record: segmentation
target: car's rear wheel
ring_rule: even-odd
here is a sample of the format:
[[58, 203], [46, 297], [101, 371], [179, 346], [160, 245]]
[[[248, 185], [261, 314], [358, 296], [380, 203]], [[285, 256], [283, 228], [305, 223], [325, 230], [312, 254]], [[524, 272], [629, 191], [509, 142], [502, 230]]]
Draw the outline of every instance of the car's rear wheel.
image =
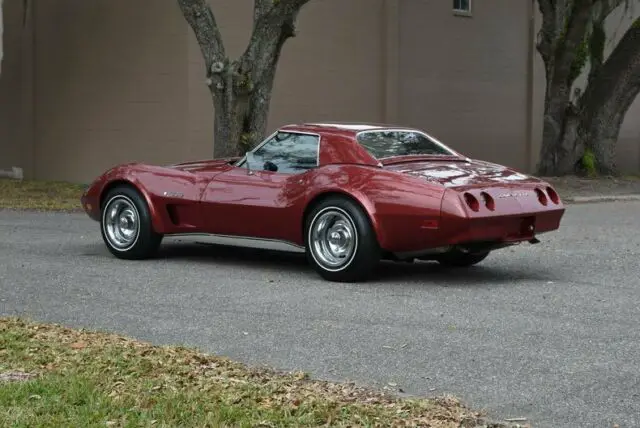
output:
[[316, 271], [326, 280], [341, 282], [352, 282], [366, 280], [380, 259], [380, 251], [378, 242], [368, 217], [362, 208], [356, 203], [345, 197], [333, 196], [322, 201], [314, 207], [306, 218], [305, 231], [305, 243], [307, 258]]
[[479, 263], [486, 259], [490, 252], [490, 251], [481, 252], [477, 253], [465, 253], [461, 251], [457, 250], [453, 250], [437, 257], [436, 261], [445, 266], [452, 267], [468, 267]]
[[102, 237], [109, 251], [118, 258], [125, 259], [143, 259], [153, 256], [159, 248], [162, 239], [162, 235], [155, 232], [152, 225], [150, 211], [146, 202], [139, 192], [129, 186], [118, 186], [107, 193], [102, 207], [101, 226]]

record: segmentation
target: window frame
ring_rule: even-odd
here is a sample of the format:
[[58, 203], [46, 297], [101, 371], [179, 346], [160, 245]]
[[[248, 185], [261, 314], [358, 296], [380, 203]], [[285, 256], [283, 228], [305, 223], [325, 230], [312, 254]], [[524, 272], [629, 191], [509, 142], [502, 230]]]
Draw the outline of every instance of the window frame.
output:
[[468, 8], [466, 9], [457, 8], [455, 3], [461, 3], [462, 0], [453, 0], [452, 10], [454, 15], [460, 16], [471, 17], [472, 15], [472, 1], [474, 0], [467, 0], [468, 2]]
[[[316, 142], [316, 152], [315, 165], [309, 169], [298, 172], [288, 172], [276, 171], [272, 173], [276, 173], [289, 175], [296, 174], [300, 174], [312, 169], [317, 168], [319, 165], [321, 139], [321, 135], [316, 133], [302, 131], [278, 129], [263, 140], [263, 141], [247, 152], [253, 154], [271, 141], [279, 134], [294, 134], [307, 136], [315, 138]], [[235, 165], [236, 167], [245, 168], [249, 171], [255, 171], [270, 172], [263, 169], [253, 169], [249, 170], [246, 153]]]

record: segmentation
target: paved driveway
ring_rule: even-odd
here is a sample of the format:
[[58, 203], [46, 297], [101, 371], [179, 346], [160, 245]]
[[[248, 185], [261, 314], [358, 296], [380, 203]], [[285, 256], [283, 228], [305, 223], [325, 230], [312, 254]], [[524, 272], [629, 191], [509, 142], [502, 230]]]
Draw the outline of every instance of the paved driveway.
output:
[[606, 427], [618, 423], [621, 428], [640, 425], [640, 204], [632, 202], [571, 206], [561, 232], [542, 238], [541, 244], [496, 252], [482, 264], [467, 271], [448, 272], [433, 264], [382, 264], [375, 282], [347, 285], [320, 281], [301, 257], [198, 247], [167, 247], [159, 260], [122, 263], [109, 255], [101, 242], [97, 225], [81, 215], [71, 215], [0, 212], [0, 315], [29, 315], [35, 319], [110, 330], [161, 343], [183, 343], [255, 364], [264, 363], [284, 369], [301, 369], [323, 378], [353, 380], [377, 386], [393, 383], [408, 393], [425, 394], [455, 393], [473, 406], [484, 407], [499, 417], [528, 417], [536, 427]]

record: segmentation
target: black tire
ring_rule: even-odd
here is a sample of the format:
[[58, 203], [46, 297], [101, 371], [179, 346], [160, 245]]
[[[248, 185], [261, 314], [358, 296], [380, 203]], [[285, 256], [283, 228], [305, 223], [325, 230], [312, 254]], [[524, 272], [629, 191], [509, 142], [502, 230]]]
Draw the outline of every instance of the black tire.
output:
[[441, 265], [449, 267], [469, 267], [479, 263], [486, 259], [490, 252], [490, 251], [483, 252], [477, 253], [464, 253], [460, 251], [456, 250], [451, 250], [453, 251], [440, 255], [436, 259]]
[[[138, 191], [129, 186], [119, 186], [110, 190], [105, 196], [101, 209], [101, 218], [100, 225], [102, 238], [109, 251], [115, 256], [121, 259], [136, 260], [145, 259], [155, 255], [164, 236], [155, 232], [152, 225], [150, 212], [146, 200]], [[124, 238], [123, 233], [116, 227], [111, 228], [107, 227], [108, 213], [112, 208], [118, 208], [117, 204], [123, 207], [122, 212], [128, 220], [137, 219], [137, 226], [129, 237]], [[124, 243], [118, 245], [114, 235], [119, 233]], [[110, 234], [109, 229], [115, 232]]]
[[[331, 196], [313, 207], [305, 219], [305, 244], [307, 260], [324, 280], [339, 282], [352, 282], [363, 281], [369, 278], [376, 265], [380, 260], [381, 253], [375, 233], [367, 215], [359, 205], [346, 197]], [[343, 257], [333, 258], [343, 264], [332, 266], [323, 260], [321, 248], [323, 240], [314, 239], [314, 227], [317, 227], [324, 217], [330, 215], [336, 215], [340, 219], [333, 224], [338, 226], [342, 225], [343, 229], [337, 229], [333, 232], [351, 230], [353, 248]], [[341, 236], [345, 236], [344, 232]]]

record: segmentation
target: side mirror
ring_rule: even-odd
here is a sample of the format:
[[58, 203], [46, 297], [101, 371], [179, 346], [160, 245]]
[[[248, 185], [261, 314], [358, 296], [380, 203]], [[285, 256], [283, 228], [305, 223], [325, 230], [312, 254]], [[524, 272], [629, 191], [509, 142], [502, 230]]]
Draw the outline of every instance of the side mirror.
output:
[[264, 164], [263, 169], [267, 171], [275, 172], [278, 170], [278, 166], [274, 163], [270, 161], [266, 161]]

